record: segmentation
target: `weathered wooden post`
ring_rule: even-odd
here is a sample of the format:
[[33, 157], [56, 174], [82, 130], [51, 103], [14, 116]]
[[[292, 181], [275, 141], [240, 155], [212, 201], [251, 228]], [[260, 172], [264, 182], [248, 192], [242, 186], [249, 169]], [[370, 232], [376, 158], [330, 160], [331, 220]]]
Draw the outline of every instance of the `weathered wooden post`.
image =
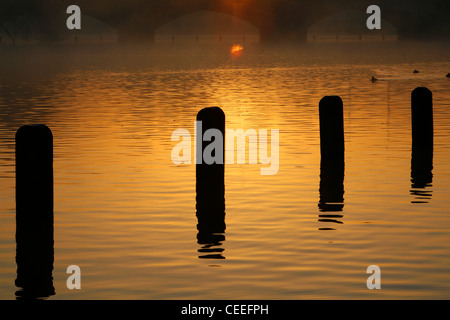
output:
[[418, 87], [412, 91], [411, 98], [411, 108], [412, 130], [412, 140], [413, 146], [424, 148], [433, 148], [433, 111], [432, 92], [428, 88], [422, 87]]
[[[434, 142], [433, 123], [433, 111], [432, 92], [428, 89], [424, 87], [418, 87], [412, 91], [411, 98], [411, 113], [412, 135], [411, 175], [411, 187], [422, 189], [431, 185], [433, 176], [432, 172], [433, 166], [433, 146]], [[429, 198], [432, 193], [414, 190], [411, 192], [421, 198]]]
[[[320, 183], [320, 193], [319, 208], [321, 212], [334, 211], [342, 211], [344, 204], [344, 200], [343, 196], [344, 192], [344, 161], [345, 151], [344, 136], [343, 113], [343, 104], [341, 98], [337, 96], [326, 96], [319, 102], [320, 136], [321, 164]], [[341, 215], [321, 214], [318, 221], [343, 223], [335, 219], [343, 216]]]
[[53, 142], [52, 133], [49, 128], [44, 125], [25, 125], [18, 129], [16, 136], [16, 250], [17, 275], [16, 285], [23, 288], [23, 292], [18, 292], [18, 295], [23, 295], [27, 297], [44, 297], [54, 294], [52, 273], [54, 256], [53, 237]]
[[342, 99], [338, 96], [326, 96], [319, 102], [320, 139], [321, 158], [326, 160], [335, 161], [344, 161], [344, 152], [345, 148], [344, 141], [343, 107]]
[[203, 108], [197, 115], [196, 150], [196, 204], [198, 224], [197, 228], [199, 232], [197, 236], [198, 243], [204, 245], [198, 252], [210, 253], [199, 258], [206, 258], [225, 259], [220, 253], [224, 250], [218, 247], [225, 238], [224, 233], [226, 228], [225, 219], [225, 200], [224, 196], [225, 192], [224, 174], [225, 166], [225, 115], [221, 109], [217, 107]]

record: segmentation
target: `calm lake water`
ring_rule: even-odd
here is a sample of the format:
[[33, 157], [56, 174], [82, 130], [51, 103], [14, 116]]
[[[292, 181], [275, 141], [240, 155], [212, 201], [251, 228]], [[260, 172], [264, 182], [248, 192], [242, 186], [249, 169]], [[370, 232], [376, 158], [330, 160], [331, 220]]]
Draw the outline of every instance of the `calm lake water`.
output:
[[[16, 299], [16, 279], [14, 134], [23, 124], [44, 123], [52, 129], [54, 137], [54, 294], [52, 299], [450, 299], [450, 80], [444, 76], [450, 71], [450, 44], [384, 43], [310, 43], [295, 47], [273, 46], [245, 43], [241, 57], [230, 57], [230, 43], [175, 43], [133, 48], [110, 45], [0, 47], [0, 299]], [[267, 165], [232, 164], [225, 167], [226, 231], [222, 240], [212, 245], [216, 253], [208, 258], [208, 246], [197, 242], [195, 165], [174, 165], [171, 159], [173, 130], [183, 128], [193, 133], [197, 111], [209, 106], [220, 106], [226, 115], [226, 127], [236, 129], [280, 129], [279, 170], [276, 175], [262, 176], [259, 170]], [[324, 212], [319, 209], [320, 157], [318, 102], [325, 95], [340, 95], [344, 104], [345, 156], [344, 203], [340, 212]], [[434, 92], [434, 147], [432, 183], [422, 189], [411, 184], [411, 133], [410, 94], [413, 89], [424, 85]], [[81, 267], [81, 290], [68, 290], [66, 269], [70, 264]], [[381, 267], [381, 290], [368, 290], [366, 269], [370, 264]], [[372, 74], [380, 80], [371, 83]]]

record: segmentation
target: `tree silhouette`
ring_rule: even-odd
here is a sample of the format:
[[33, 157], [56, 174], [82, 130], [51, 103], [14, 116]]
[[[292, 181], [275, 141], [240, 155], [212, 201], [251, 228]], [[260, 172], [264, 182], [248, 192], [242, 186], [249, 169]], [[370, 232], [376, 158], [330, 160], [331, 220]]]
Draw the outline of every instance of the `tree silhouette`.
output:
[[12, 42], [14, 45], [16, 42], [16, 38], [21, 37], [27, 39], [32, 34], [33, 26], [41, 15], [40, 5], [37, 1], [31, 0], [0, 0], [0, 30], [4, 32]]

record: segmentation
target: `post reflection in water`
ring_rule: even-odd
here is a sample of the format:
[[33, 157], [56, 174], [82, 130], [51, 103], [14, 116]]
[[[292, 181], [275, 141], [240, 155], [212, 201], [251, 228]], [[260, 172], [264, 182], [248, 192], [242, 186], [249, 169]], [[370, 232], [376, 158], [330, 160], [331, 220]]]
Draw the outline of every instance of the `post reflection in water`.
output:
[[[224, 248], [220, 247], [225, 239], [225, 195], [224, 172], [224, 160], [225, 116], [222, 110], [216, 107], [202, 109], [197, 116], [197, 121], [201, 121], [201, 127], [197, 126], [197, 140], [196, 188], [196, 214], [198, 221], [197, 227], [198, 231], [197, 238], [198, 244], [203, 246], [197, 251], [200, 253], [199, 258], [206, 259], [226, 259], [223, 255]], [[218, 136], [211, 142], [207, 145], [203, 145], [202, 138], [209, 129], [217, 129], [221, 133], [222, 141], [218, 141]], [[209, 147], [214, 144], [216, 147], [210, 154], [217, 160], [222, 159], [211, 164], [206, 164], [203, 155], [205, 148]]]
[[[320, 185], [319, 192], [320, 192], [319, 209], [322, 212], [319, 216], [319, 222], [328, 222], [342, 224], [343, 222], [339, 220], [343, 215], [337, 213], [343, 211], [344, 203], [344, 160], [342, 159], [338, 161], [327, 159], [321, 159]], [[334, 228], [324, 227], [326, 228], [319, 228], [319, 230], [334, 230]], [[325, 212], [335, 212], [334, 214], [328, 213], [322, 213]]]
[[411, 166], [411, 188], [410, 193], [414, 196], [416, 200], [412, 200], [411, 203], [428, 203], [428, 200], [430, 200], [432, 195], [432, 190], [428, 190], [432, 185], [433, 173], [432, 175], [433, 163], [433, 146], [426, 148], [421, 148], [413, 145], [412, 149]]
[[29, 228], [23, 227], [23, 224], [18, 224], [16, 234], [16, 251], [17, 277], [15, 281], [15, 285], [20, 288], [15, 294], [18, 300], [46, 298], [56, 294], [53, 284], [53, 274], [52, 276], [54, 257], [53, 230], [53, 224], [49, 224], [47, 230], [42, 230], [35, 232], [30, 232]]

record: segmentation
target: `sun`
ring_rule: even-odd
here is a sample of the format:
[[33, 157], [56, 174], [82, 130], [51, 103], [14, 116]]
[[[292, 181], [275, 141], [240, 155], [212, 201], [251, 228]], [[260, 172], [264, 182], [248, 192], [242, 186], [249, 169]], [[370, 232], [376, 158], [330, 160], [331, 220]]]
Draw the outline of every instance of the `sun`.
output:
[[243, 53], [243, 49], [244, 49], [242, 45], [238, 44], [236, 44], [232, 46], [230, 50], [231, 55], [235, 56], [239, 56]]

